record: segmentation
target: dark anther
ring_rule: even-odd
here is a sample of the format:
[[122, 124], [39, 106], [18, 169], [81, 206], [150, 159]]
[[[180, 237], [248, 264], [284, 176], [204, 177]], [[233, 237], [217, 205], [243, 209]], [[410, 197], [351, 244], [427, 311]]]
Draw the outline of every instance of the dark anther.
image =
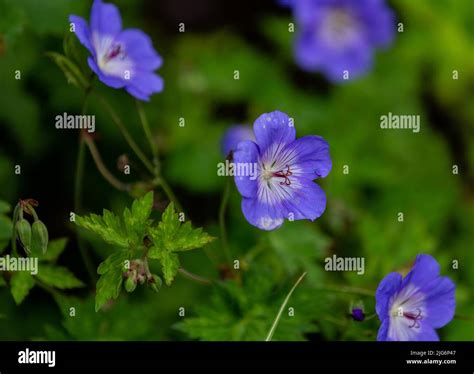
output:
[[419, 321], [423, 319], [421, 315], [421, 311], [418, 307], [417, 310], [417, 314], [416, 314], [409, 312], [404, 313], [404, 316], [408, 319], [412, 320], [413, 321], [412, 325], [409, 326], [409, 328], [419, 328], [420, 326]]
[[275, 177], [284, 178], [284, 181], [280, 182], [280, 185], [284, 185], [288, 186], [291, 185], [291, 181], [288, 177], [292, 175], [292, 173], [290, 170], [290, 169], [289, 165], [286, 165], [287, 169], [285, 173], [283, 170], [273, 173], [273, 174]]

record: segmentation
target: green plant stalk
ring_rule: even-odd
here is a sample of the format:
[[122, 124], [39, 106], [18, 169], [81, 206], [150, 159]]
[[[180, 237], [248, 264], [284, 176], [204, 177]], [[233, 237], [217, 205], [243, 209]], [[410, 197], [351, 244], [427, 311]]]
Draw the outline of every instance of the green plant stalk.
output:
[[98, 170], [105, 180], [111, 184], [115, 188], [120, 191], [124, 191], [126, 192], [130, 191], [130, 185], [123, 183], [116, 178], [107, 168], [104, 163], [96, 146], [92, 138], [86, 135], [83, 136], [83, 141], [87, 146], [91, 154], [96, 166]]
[[197, 275], [188, 271], [182, 267], [181, 266], [178, 270], [180, 274], [181, 274], [185, 277], [194, 281], [198, 283], [206, 285], [210, 285], [212, 282], [212, 281], [208, 279]]
[[[85, 160], [85, 143], [84, 139], [80, 134], [79, 140], [79, 144], [76, 168], [74, 200], [74, 210], [77, 215], [81, 210], [81, 201]], [[77, 241], [80, 253], [92, 284], [95, 284], [97, 280], [97, 274], [94, 265], [82, 239], [78, 229], [76, 227]], [[84, 96], [81, 114], [84, 115], [87, 109], [87, 102], [90, 91], [86, 91]]]
[[39, 218], [35, 210], [31, 205], [27, 204], [26, 207], [27, 210], [29, 214], [33, 216], [34, 220], [34, 221], [38, 221], [39, 219]]
[[150, 146], [151, 151], [153, 156], [154, 172], [155, 177], [160, 175], [160, 163], [158, 151], [158, 147], [154, 141], [147, 117], [142, 105], [139, 100], [136, 100], [136, 105], [139, 117], [144, 131]]
[[13, 214], [13, 224], [11, 241], [12, 249], [12, 253], [14, 257], [17, 257], [18, 253], [17, 247], [17, 243], [16, 236], [17, 238], [16, 227], [16, 223], [19, 217], [21, 209], [19, 202], [15, 207]]
[[298, 279], [295, 283], [292, 288], [287, 295], [281, 306], [277, 315], [266, 337], [265, 341], [271, 341], [274, 333], [283, 313], [283, 311], [287, 304], [291, 296], [297, 287], [301, 282], [306, 275], [305, 271]]
[[155, 178], [156, 185], [162, 188], [166, 195], [169, 200], [173, 202], [175, 206], [178, 211], [182, 212], [183, 210], [182, 206], [171, 188], [165, 179], [161, 174], [161, 166], [160, 164], [158, 148], [156, 144], [153, 139], [153, 137], [146, 114], [141, 103], [136, 99], [136, 104], [137, 110], [144, 132], [149, 143], [153, 158], [154, 170], [153, 174]]
[[221, 202], [219, 210], [219, 222], [221, 238], [222, 246], [224, 254], [228, 263], [231, 268], [233, 268], [232, 263], [232, 259], [228, 243], [225, 219], [226, 210], [229, 199], [231, 183], [231, 181], [228, 177], [225, 183], [224, 191]]
[[126, 141], [130, 147], [141, 161], [148, 171], [154, 176], [155, 172], [153, 165], [146, 156], [134, 140], [117, 114], [113, 108], [108, 102], [108, 101], [99, 94], [95, 93], [97, 97], [107, 111], [111, 117], [114, 123], [118, 128], [122, 134]]
[[183, 212], [183, 210], [182, 206], [174, 193], [172, 189], [167, 182], [162, 176], [158, 176], [155, 180], [157, 186], [161, 187], [162, 189], [165, 193], [168, 199], [173, 202], [177, 211], [182, 212]]

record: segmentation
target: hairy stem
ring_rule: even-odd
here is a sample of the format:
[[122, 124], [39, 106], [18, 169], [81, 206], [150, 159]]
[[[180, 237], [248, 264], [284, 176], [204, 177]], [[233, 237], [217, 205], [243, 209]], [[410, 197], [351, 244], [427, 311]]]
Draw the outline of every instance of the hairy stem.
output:
[[176, 210], [183, 213], [183, 209], [181, 204], [171, 188], [165, 179], [161, 176], [160, 176], [155, 179], [156, 185], [162, 188], [166, 195], [169, 200], [174, 203]]
[[13, 218], [12, 235], [11, 239], [12, 251], [13, 256], [17, 257], [18, 256], [17, 245], [17, 241], [16, 222], [18, 221], [19, 215], [21, 208], [19, 203], [14, 207]]
[[141, 123], [148, 141], [150, 146], [151, 151], [153, 156], [154, 172], [155, 177], [160, 175], [160, 163], [158, 151], [158, 148], [156, 144], [153, 139], [152, 133], [150, 129], [149, 122], [147, 118], [146, 114], [140, 101], [136, 100], [136, 104]]
[[152, 132], [151, 132], [148, 119], [141, 103], [137, 99], [136, 105], [140, 120], [146, 136], [149, 143], [153, 158], [154, 170], [153, 174], [155, 178], [156, 185], [162, 188], [168, 199], [174, 203], [175, 207], [178, 211], [182, 212], [183, 210], [182, 206], [171, 188], [165, 179], [161, 174], [161, 170], [159, 156], [158, 148], [155, 142], [154, 143]]
[[287, 295], [281, 306], [277, 315], [266, 337], [265, 341], [271, 341], [274, 333], [277, 327], [282, 315], [283, 311], [287, 304], [291, 296], [297, 287], [306, 275], [305, 271], [298, 279], [293, 286]]
[[[76, 214], [81, 212], [81, 207], [82, 203], [81, 201], [85, 159], [85, 145], [82, 135], [79, 138], [79, 144], [76, 168], [74, 198], [74, 211]], [[85, 244], [79, 233], [79, 231], [76, 227], [77, 242], [81, 256], [89, 276], [91, 283], [95, 284], [97, 280], [97, 276], [95, 268], [91, 258], [85, 246]], [[83, 116], [86, 112], [87, 108], [87, 103], [90, 91], [89, 90], [85, 92], [81, 113]]]
[[230, 193], [231, 181], [228, 177], [225, 184], [224, 191], [219, 210], [219, 222], [221, 238], [222, 247], [228, 264], [232, 267], [232, 259], [229, 246], [228, 244], [226, 227], [225, 220], [225, 215]]
[[186, 270], [182, 267], [181, 266], [178, 270], [180, 274], [181, 274], [187, 278], [192, 280], [198, 283], [209, 285], [213, 282], [212, 281], [208, 279], [197, 275]]
[[155, 171], [153, 166], [146, 156], [134, 140], [121, 120], [113, 108], [108, 102], [107, 100], [100, 95], [96, 94], [99, 100], [107, 111], [111, 117], [114, 123], [119, 129], [128, 144], [133, 151], [147, 169], [152, 175], [155, 175]]
[[107, 168], [104, 163], [96, 146], [92, 138], [87, 135], [83, 135], [83, 140], [87, 146], [92, 156], [96, 166], [98, 170], [105, 180], [107, 181], [114, 187], [118, 190], [127, 192], [130, 191], [130, 185], [123, 183], [116, 178]]

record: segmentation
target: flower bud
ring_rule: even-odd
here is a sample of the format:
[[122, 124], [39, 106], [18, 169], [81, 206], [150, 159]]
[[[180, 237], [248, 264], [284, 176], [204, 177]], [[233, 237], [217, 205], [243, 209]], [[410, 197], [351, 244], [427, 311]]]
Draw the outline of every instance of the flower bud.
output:
[[30, 223], [25, 219], [23, 218], [19, 220], [18, 220], [15, 226], [17, 234], [18, 237], [23, 247], [28, 254], [30, 253], [31, 241], [31, 227]]
[[364, 304], [360, 299], [356, 301], [351, 302], [351, 309], [350, 314], [353, 320], [359, 322], [361, 322], [365, 320]]
[[151, 278], [149, 278], [148, 283], [151, 288], [154, 292], [158, 293], [161, 288], [162, 285], [162, 281], [160, 277], [154, 274], [153, 274]]
[[138, 273], [138, 275], [136, 277], [137, 280], [141, 285], [145, 283], [146, 277], [144, 274], [140, 273]]
[[364, 321], [365, 317], [365, 315], [364, 311], [360, 308], [354, 307], [352, 310], [351, 317], [352, 315], [353, 320], [360, 322]]
[[43, 255], [46, 253], [48, 245], [48, 232], [46, 227], [42, 221], [36, 220], [32, 225], [31, 229], [32, 233], [32, 239], [31, 241], [32, 251], [36, 253], [40, 253], [40, 251]]
[[134, 291], [135, 290], [137, 285], [136, 280], [134, 276], [129, 276], [126, 281], [125, 283], [125, 287], [126, 291], [130, 293]]

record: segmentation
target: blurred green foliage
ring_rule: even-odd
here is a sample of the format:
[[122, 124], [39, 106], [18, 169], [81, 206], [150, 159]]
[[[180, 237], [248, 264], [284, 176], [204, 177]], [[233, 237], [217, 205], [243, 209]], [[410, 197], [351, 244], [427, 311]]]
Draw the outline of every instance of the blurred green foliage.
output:
[[[298, 136], [318, 133], [330, 143], [333, 171], [321, 183], [329, 199], [325, 214], [316, 222], [288, 222], [278, 231], [266, 233], [249, 226], [240, 210], [240, 195], [233, 188], [227, 215], [229, 243], [233, 256], [241, 261], [238, 280], [226, 277], [221, 242], [216, 240], [203, 251], [184, 253], [181, 260], [188, 270], [220, 281], [213, 286], [204, 286], [180, 277], [157, 295], [143, 290], [123, 295], [96, 314], [92, 286], [76, 292], [32, 290], [20, 306], [15, 306], [4, 278], [0, 276], [0, 339], [155, 340], [180, 339], [233, 340], [263, 340], [288, 290], [303, 270], [309, 273], [287, 305], [295, 310], [293, 318], [285, 312], [273, 338], [280, 340], [374, 340], [379, 323], [376, 317], [359, 324], [348, 317], [350, 303], [362, 298], [368, 316], [374, 313], [374, 297], [334, 291], [336, 285], [374, 291], [382, 278], [391, 271], [407, 272], [417, 253], [430, 253], [440, 262], [443, 274], [452, 278], [457, 286], [457, 315], [474, 316], [473, 186], [474, 142], [474, 31], [472, 1], [399, 0], [391, 2], [404, 28], [390, 49], [377, 53], [373, 71], [361, 79], [339, 86], [328, 85], [321, 76], [303, 73], [294, 66], [292, 51], [293, 34], [287, 32], [290, 15], [270, 6], [257, 23], [255, 43], [234, 24], [201, 32], [174, 33], [157, 22], [143, 22], [143, 16], [152, 9], [149, 1], [113, 1], [120, 7], [126, 27], [140, 27], [148, 31], [165, 62], [159, 73], [165, 78], [165, 92], [155, 96], [145, 107], [162, 156], [162, 168], [193, 222], [218, 237], [218, 205], [225, 181], [216, 174], [217, 163], [223, 160], [219, 142], [228, 125], [253, 122], [259, 114], [277, 109], [288, 113], [295, 121]], [[68, 14], [88, 15], [89, 3], [69, 0], [0, 0], [0, 80], [2, 87], [0, 106], [0, 198], [13, 206], [19, 198], [34, 197], [40, 202], [51, 237], [70, 237], [58, 264], [87, 280], [68, 215], [73, 209], [73, 181], [78, 134], [54, 130], [55, 114], [81, 111], [82, 95], [44, 54], [49, 51], [63, 53], [63, 41], [68, 29]], [[84, 187], [84, 208], [91, 212], [106, 208], [117, 213], [130, 204], [130, 196], [114, 190], [101, 178], [88, 157]], [[91, 99], [88, 112], [96, 114], [97, 145], [111, 171], [119, 155], [131, 154], [101, 104]], [[95, 88], [111, 102], [143, 150], [148, 149], [132, 99], [124, 92], [110, 89], [95, 81]], [[365, 274], [324, 272], [324, 258], [334, 254], [365, 257]], [[421, 115], [421, 132], [380, 130], [379, 117], [388, 113]], [[474, 321], [457, 318], [439, 332], [442, 340], [473, 340]], [[91, 235], [83, 235], [97, 265], [114, 250]], [[8, 204], [0, 202], [0, 249], [5, 250], [11, 233]], [[133, 174], [119, 176], [127, 182], [141, 181], [145, 172], [131, 155]], [[13, 174], [16, 164], [22, 165], [22, 175]], [[239, 70], [240, 80], [234, 80], [234, 70]], [[405, 215], [402, 223], [397, 220], [400, 211]], [[459, 71], [459, 79], [453, 79], [453, 70]], [[458, 165], [459, 173], [453, 175], [453, 165]], [[22, 79], [14, 79], [18, 70]], [[460, 264], [453, 270], [454, 259]]]

